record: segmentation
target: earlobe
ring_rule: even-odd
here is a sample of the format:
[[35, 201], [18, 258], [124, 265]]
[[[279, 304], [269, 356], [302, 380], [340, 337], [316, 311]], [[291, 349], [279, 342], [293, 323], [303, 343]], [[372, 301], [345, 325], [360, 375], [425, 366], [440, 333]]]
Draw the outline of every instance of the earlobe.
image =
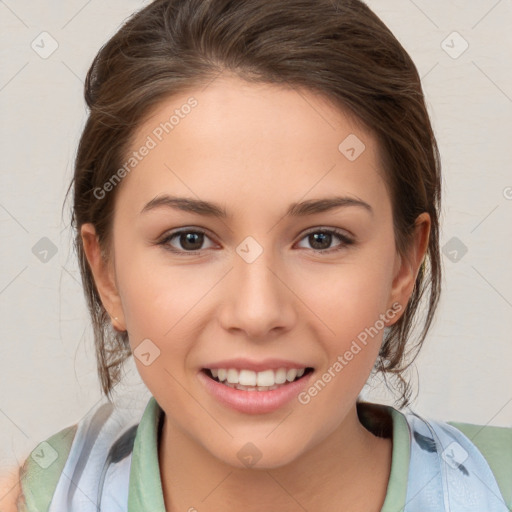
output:
[[[428, 248], [430, 232], [431, 222], [429, 214], [424, 212], [416, 219], [413, 239], [406, 255], [397, 254], [392, 287], [390, 296], [389, 307], [393, 304], [398, 302], [402, 307], [401, 311], [405, 311], [406, 306], [413, 292], [417, 276], [426, 254]], [[388, 325], [391, 325], [399, 319], [401, 315], [399, 315]]]
[[124, 316], [120, 298], [115, 281], [114, 269], [110, 261], [107, 261], [102, 252], [101, 248], [94, 225], [90, 223], [86, 223], [81, 226], [80, 230], [84, 251], [90, 268], [93, 275], [94, 281], [104, 307], [111, 318], [112, 325], [117, 331], [122, 332], [126, 330]]

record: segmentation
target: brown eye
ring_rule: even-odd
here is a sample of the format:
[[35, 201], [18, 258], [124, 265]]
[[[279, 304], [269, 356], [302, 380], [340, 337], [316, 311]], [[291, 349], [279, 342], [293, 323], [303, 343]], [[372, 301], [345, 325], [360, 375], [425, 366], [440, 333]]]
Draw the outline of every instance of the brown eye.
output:
[[[347, 236], [342, 232], [332, 229], [318, 229], [315, 231], [311, 231], [304, 236], [302, 240], [307, 239], [311, 249], [318, 252], [332, 252], [343, 249], [354, 243], [354, 240]], [[337, 239], [342, 242], [331, 248], [332, 242]]]
[[204, 231], [196, 230], [180, 230], [172, 233], [165, 237], [159, 244], [173, 252], [179, 253], [194, 252], [200, 251], [209, 247], [203, 247], [205, 239], [209, 239]]
[[312, 248], [320, 250], [329, 248], [332, 242], [333, 235], [329, 233], [319, 232], [320, 233], [315, 233], [308, 235], [308, 240], [312, 246]]

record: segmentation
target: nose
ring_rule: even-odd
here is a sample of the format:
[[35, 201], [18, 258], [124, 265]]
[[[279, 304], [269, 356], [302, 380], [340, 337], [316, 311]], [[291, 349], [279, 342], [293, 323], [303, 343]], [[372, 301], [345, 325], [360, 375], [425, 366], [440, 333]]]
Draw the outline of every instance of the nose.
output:
[[254, 261], [249, 262], [236, 253], [234, 257], [233, 269], [228, 276], [226, 295], [227, 299], [223, 303], [219, 316], [221, 325], [225, 330], [233, 332], [239, 331], [252, 341], [264, 341], [284, 333], [292, 328], [297, 318], [294, 295], [287, 281], [287, 275], [270, 250], [264, 250]]

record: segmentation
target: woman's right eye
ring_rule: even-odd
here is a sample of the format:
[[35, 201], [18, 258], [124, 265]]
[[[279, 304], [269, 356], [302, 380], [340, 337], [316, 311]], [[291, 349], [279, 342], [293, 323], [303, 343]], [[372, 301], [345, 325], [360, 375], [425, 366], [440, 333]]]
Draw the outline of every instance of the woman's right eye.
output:
[[204, 242], [205, 237], [209, 239], [204, 231], [200, 230], [183, 229], [169, 233], [158, 244], [174, 253], [181, 254], [185, 254], [190, 253], [195, 254], [203, 250], [202, 246]]

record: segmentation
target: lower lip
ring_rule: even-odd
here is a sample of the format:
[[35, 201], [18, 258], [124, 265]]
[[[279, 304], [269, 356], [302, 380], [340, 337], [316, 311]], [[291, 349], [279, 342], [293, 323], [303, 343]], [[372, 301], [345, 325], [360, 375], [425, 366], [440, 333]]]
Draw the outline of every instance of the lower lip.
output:
[[218, 401], [227, 406], [238, 411], [249, 414], [258, 414], [269, 413], [277, 410], [298, 396], [298, 395], [306, 386], [311, 376], [315, 372], [311, 372], [297, 380], [270, 391], [244, 391], [229, 387], [214, 380], [205, 374], [204, 371], [199, 371], [198, 376], [207, 389]]

